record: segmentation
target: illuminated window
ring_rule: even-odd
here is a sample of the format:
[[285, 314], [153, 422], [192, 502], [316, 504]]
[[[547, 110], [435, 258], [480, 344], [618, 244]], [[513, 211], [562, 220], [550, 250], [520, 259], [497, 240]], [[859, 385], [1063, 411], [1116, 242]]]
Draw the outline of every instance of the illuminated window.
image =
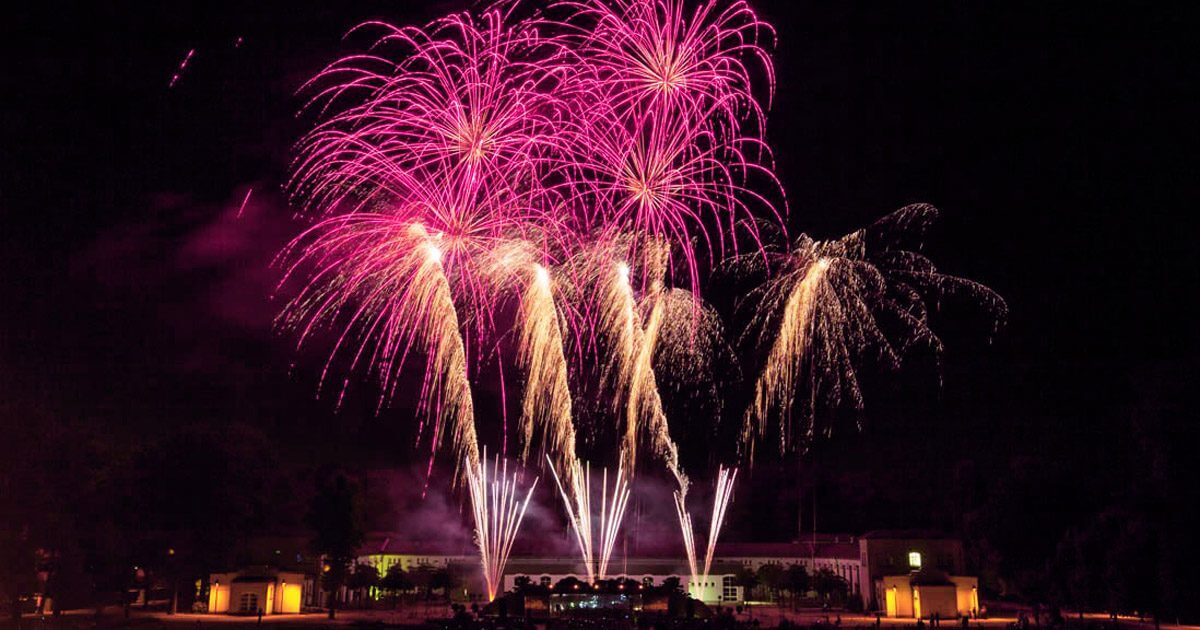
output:
[[914, 569], [920, 569], [922, 562], [921, 553], [914, 551], [908, 554], [908, 558], [909, 566]]
[[734, 576], [724, 576], [722, 582], [722, 599], [725, 601], [737, 601], [737, 585]]
[[256, 594], [246, 593], [242, 593], [239, 603], [239, 611], [245, 613], [253, 613], [258, 611], [258, 599]]

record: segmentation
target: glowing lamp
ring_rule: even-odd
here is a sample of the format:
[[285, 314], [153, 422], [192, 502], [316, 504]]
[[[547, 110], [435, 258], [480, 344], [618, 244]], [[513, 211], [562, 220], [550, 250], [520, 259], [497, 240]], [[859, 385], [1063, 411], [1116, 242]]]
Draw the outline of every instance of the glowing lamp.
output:
[[920, 569], [922, 565], [921, 553], [913, 551], [908, 554], [908, 560], [910, 568], [916, 569]]

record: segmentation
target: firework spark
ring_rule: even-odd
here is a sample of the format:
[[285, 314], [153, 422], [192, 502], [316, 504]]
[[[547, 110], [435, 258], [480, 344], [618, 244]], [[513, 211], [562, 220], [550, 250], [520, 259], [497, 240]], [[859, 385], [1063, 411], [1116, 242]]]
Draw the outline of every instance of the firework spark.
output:
[[675, 505], [685, 549], [686, 556], [691, 573], [692, 583], [697, 584], [706, 582], [710, 573], [712, 560], [723, 524], [727, 507], [732, 497], [732, 492], [737, 474], [737, 468], [728, 469], [719, 467], [709, 527], [707, 545], [702, 566], [697, 553], [693, 521], [686, 505], [686, 492], [677, 491], [674, 493]]
[[706, 580], [709, 574], [716, 545], [724, 520], [727, 507], [732, 497], [732, 492], [737, 474], [737, 468], [727, 469], [723, 467], [719, 467], [710, 525], [702, 579]]
[[327, 219], [296, 238], [283, 255], [292, 261], [280, 284], [307, 271], [303, 286], [282, 312], [279, 324], [299, 331], [298, 347], [322, 327], [341, 328], [320, 380], [325, 381], [336, 358], [348, 354], [350, 372], [362, 365], [378, 377], [381, 391], [390, 394], [399, 383], [399, 372], [414, 345], [427, 355], [419, 406], [432, 420], [432, 443], [435, 450], [447, 425], [451, 429], [455, 460], [474, 463], [479, 459], [465, 346], [459, 328], [459, 320], [444, 267], [445, 254], [436, 237], [429, 234], [421, 224], [405, 222], [393, 215], [358, 213]]
[[744, 1], [724, 2], [709, 0], [696, 4], [693, 11], [686, 12], [684, 0], [661, 0], [653, 3], [645, 0], [564, 0], [554, 5], [566, 9], [567, 38], [585, 52], [582, 59], [589, 72], [584, 76], [609, 97], [616, 110], [672, 109], [691, 102], [715, 108], [715, 115], [696, 119], [703, 125], [735, 132], [747, 118], [752, 118], [761, 137], [764, 114], [755, 97], [751, 66], [756, 64], [766, 79], [768, 100], [774, 90], [774, 71], [767, 48], [759, 41], [775, 40], [774, 28], [762, 21]]
[[863, 401], [856, 370], [860, 361], [869, 354], [879, 357], [886, 366], [896, 369], [909, 348], [921, 344], [940, 354], [943, 344], [930, 326], [928, 301], [958, 293], [985, 307], [998, 325], [1007, 309], [999, 295], [977, 282], [939, 272], [928, 258], [899, 244], [903, 236], [921, 236], [938, 214], [932, 206], [921, 204], [904, 207], [866, 228], [832, 241], [816, 241], [802, 235], [791, 252], [772, 261], [781, 272], [760, 289], [755, 326], [769, 345], [766, 363], [755, 384], [754, 398], [743, 419], [743, 441], [752, 459], [755, 439], [765, 435], [769, 413], [778, 414], [780, 450], [792, 445], [797, 437], [790, 420], [795, 395], [805, 377], [810, 402], [805, 409], [805, 439], [812, 439], [816, 433], [815, 410], [821, 396], [832, 405], [847, 402], [861, 410]]
[[577, 460], [572, 460], [567, 474], [567, 481], [565, 485], [555, 469], [554, 463], [547, 454], [547, 462], [554, 478], [568, 516], [568, 520], [573, 532], [584, 563], [589, 582], [594, 582], [596, 578], [593, 547], [591, 512], [589, 486], [590, 476], [590, 467]]
[[173, 88], [182, 76], [190, 61], [195, 53], [195, 49], [190, 49], [180, 63], [177, 69], [173, 74], [169, 82], [168, 89]]
[[254, 191], [253, 187], [250, 187], [247, 191], [239, 207], [236, 217], [241, 218], [252, 195]]
[[592, 515], [590, 466], [578, 460], [572, 461], [566, 483], [555, 470], [554, 464], [547, 455], [547, 459], [568, 516], [568, 520], [581, 554], [589, 582], [606, 578], [608, 564], [618, 536], [630, 493], [630, 489], [622, 467], [618, 469], [610, 491], [607, 468], [603, 471], [601, 481], [601, 499], [599, 520], [594, 524], [599, 531], [599, 548], [595, 544]]
[[502, 465], [499, 457], [495, 458], [489, 478], [485, 452], [483, 460], [464, 461], [476, 528], [475, 538], [480, 553], [483, 572], [490, 601], [494, 600], [500, 588], [505, 567], [518, 531], [538, 480], [535, 478], [526, 491], [524, 500], [520, 500], [520, 477], [516, 472], [509, 476], [506, 461]]
[[623, 467], [631, 476], [636, 469], [639, 438], [642, 431], [648, 432], [653, 453], [662, 459], [675, 479], [680, 490], [686, 494], [688, 481], [679, 462], [678, 448], [670, 435], [667, 417], [663, 408], [654, 367], [654, 358], [663, 321], [666, 301], [661, 279], [664, 256], [659, 248], [660, 255], [646, 254], [645, 259], [653, 270], [642, 274], [642, 278], [649, 278], [650, 293], [645, 299], [650, 304], [648, 317], [643, 321], [631, 279], [631, 269], [626, 262], [615, 262], [602, 277], [602, 301], [599, 310], [601, 329], [614, 348], [609, 357], [608, 374], [623, 397], [625, 408], [621, 454]]
[[627, 505], [630, 493], [628, 481], [624, 475], [624, 469], [619, 466], [610, 492], [608, 484], [608, 472], [606, 468], [602, 481], [602, 492], [601, 515], [599, 524], [600, 532], [600, 545], [597, 571], [599, 579], [604, 579], [607, 574], [607, 569], [617, 538]]
[[576, 440], [572, 414], [572, 402], [568, 379], [568, 367], [563, 348], [564, 341], [555, 304], [551, 275], [548, 269], [539, 264], [533, 264], [532, 275], [522, 296], [520, 315], [520, 361], [527, 375], [527, 380], [523, 402], [523, 421], [526, 456], [532, 441], [532, 434], [535, 418], [541, 418], [545, 426], [545, 437], [556, 464], [567, 465], [576, 458]]

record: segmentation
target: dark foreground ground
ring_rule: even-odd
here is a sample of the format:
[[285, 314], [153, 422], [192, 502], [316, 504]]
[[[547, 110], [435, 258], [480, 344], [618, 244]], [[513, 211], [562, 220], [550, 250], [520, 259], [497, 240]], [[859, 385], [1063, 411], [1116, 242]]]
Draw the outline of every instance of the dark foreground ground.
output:
[[[20, 626], [24, 630], [69, 630], [97, 628], [125, 628], [151, 630], [185, 630], [205, 628], [216, 630], [235, 630], [265, 627], [269, 630], [337, 628], [343, 630], [358, 628], [505, 628], [520, 629], [520, 625], [501, 626], [484, 623], [454, 623], [448, 618], [427, 620], [418, 615], [404, 611], [344, 611], [333, 622], [323, 613], [263, 617], [261, 621], [254, 617], [199, 614], [179, 614], [171, 616], [160, 613], [133, 612], [127, 620], [119, 608], [112, 608], [97, 616], [94, 611], [76, 611], [57, 617], [25, 616]], [[745, 613], [734, 616], [731, 622], [674, 623], [670, 628], [775, 628], [780, 626], [818, 630], [873, 630], [875, 621], [873, 616], [805, 611], [794, 611], [771, 606], [756, 606]], [[1115, 629], [1107, 617], [1100, 615], [1086, 615], [1081, 621], [1076, 615], [1069, 618], [1066, 630], [1155, 630], [1154, 623], [1131, 617], [1120, 618]], [[602, 629], [632, 627], [632, 624], [558, 621], [550, 626], [536, 624], [537, 630], [554, 630], [572, 628]], [[989, 630], [1016, 630], [1016, 619], [1009, 617], [994, 617], [989, 619], [972, 621], [969, 627]], [[881, 619], [883, 630], [917, 630], [916, 623], [910, 619]], [[1161, 628], [1169, 630], [1200, 630], [1200, 626], [1161, 624]], [[957, 622], [945, 621], [941, 627], [945, 630], [962, 630]], [[2, 628], [14, 627], [9, 619], [0, 622]]]

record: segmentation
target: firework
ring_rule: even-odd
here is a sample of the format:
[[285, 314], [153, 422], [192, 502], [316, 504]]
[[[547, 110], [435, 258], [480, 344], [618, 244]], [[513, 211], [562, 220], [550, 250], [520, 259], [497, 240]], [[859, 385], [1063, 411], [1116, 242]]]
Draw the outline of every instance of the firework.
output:
[[833, 405], [846, 402], [861, 410], [863, 401], [856, 371], [858, 363], [870, 353], [895, 369], [910, 348], [921, 344], [940, 354], [942, 342], [930, 327], [928, 302], [958, 293], [983, 306], [999, 324], [1007, 308], [998, 294], [976, 282], [939, 272], [928, 258], [899, 244], [904, 236], [921, 236], [938, 214], [934, 207], [922, 204], [902, 208], [868, 227], [833, 241], [816, 241], [802, 235], [789, 253], [772, 261], [781, 272], [760, 289], [755, 324], [770, 348], [764, 368], [755, 382], [754, 398], [744, 417], [743, 440], [752, 458], [755, 438], [764, 436], [770, 412], [778, 414], [780, 449], [786, 448], [797, 439], [790, 422], [795, 395], [805, 377], [809, 402], [804, 411], [806, 422], [805, 440], [816, 434], [815, 408], [821, 398]]
[[691, 576], [692, 582], [697, 584], [707, 581], [715, 549], [723, 524], [728, 504], [732, 497], [732, 491], [737, 475], [737, 469], [728, 469], [719, 467], [703, 565], [700, 564], [697, 552], [693, 521], [686, 505], [686, 491], [675, 491], [674, 501]]
[[619, 466], [610, 492], [608, 484], [608, 472], [605, 468], [602, 483], [602, 492], [601, 515], [599, 524], [600, 532], [600, 545], [597, 571], [599, 579], [604, 579], [607, 574], [607, 569], [611, 555], [615, 545], [630, 494], [628, 482], [624, 475], [624, 469]]
[[547, 250], [569, 251], [571, 235], [553, 189], [546, 184], [558, 139], [552, 124], [557, 117], [556, 73], [545, 71], [555, 50], [529, 29], [506, 25], [504, 13], [492, 9], [476, 19], [466, 14], [451, 15], [419, 28], [367, 23], [352, 32], [377, 33], [370, 54], [351, 55], [327, 66], [302, 88], [311, 95], [306, 109], [320, 113], [322, 121], [300, 141], [289, 186], [294, 200], [309, 213], [324, 216], [368, 211], [395, 214], [400, 221], [418, 222], [439, 239], [464, 324], [471, 327], [470, 340], [492, 339], [497, 296], [482, 268], [490, 253], [510, 240], [546, 243]]
[[195, 52], [195, 49], [190, 49], [180, 63], [177, 69], [173, 74], [169, 82], [168, 89], [173, 88], [182, 76], [193, 56]]
[[[504, 25], [504, 14], [493, 9], [476, 20], [463, 13], [438, 19], [423, 29], [370, 22], [355, 30], [379, 32], [370, 54], [348, 56], [328, 66], [304, 87], [314, 93], [308, 107], [325, 112], [337, 109], [302, 140], [291, 188], [306, 206], [322, 213], [336, 211], [348, 200], [352, 209], [407, 195], [430, 174], [463, 181], [476, 188], [483, 199], [515, 194], [524, 200], [536, 193], [541, 162], [550, 158], [557, 136], [553, 131], [556, 73], [543, 71], [554, 51], [532, 31]], [[390, 61], [384, 51], [398, 51], [399, 61]], [[356, 104], [337, 110], [344, 101]]]
[[724, 522], [725, 514], [728, 504], [732, 496], [732, 491], [737, 475], [737, 469], [727, 469], [723, 467], [719, 467], [709, 531], [702, 579], [706, 580], [710, 572], [712, 560], [718, 538]]
[[241, 218], [249, 201], [252, 194], [254, 190], [251, 186], [247, 191], [240, 205], [235, 218]]
[[592, 527], [589, 490], [590, 468], [578, 460], [572, 460], [568, 469], [566, 486], [556, 471], [553, 462], [547, 454], [547, 462], [554, 478], [568, 516], [568, 520], [573, 532], [584, 563], [589, 582], [594, 582], [596, 576], [593, 549]]
[[532, 267], [532, 276], [522, 296], [520, 315], [520, 361], [527, 375], [527, 380], [523, 402], [523, 418], [526, 454], [532, 440], [532, 430], [535, 418], [543, 418], [548, 449], [553, 454], [555, 462], [562, 464], [573, 461], [576, 453], [575, 432], [572, 417], [572, 402], [569, 388], [567, 363], [563, 348], [564, 343], [554, 299], [550, 272], [543, 266], [536, 264]]
[[432, 420], [432, 443], [435, 450], [446, 426], [450, 427], [456, 461], [476, 462], [478, 457], [473, 404], [467, 370], [467, 356], [450, 287], [444, 268], [445, 256], [437, 238], [429, 234], [421, 224], [405, 222], [394, 215], [358, 213], [325, 220], [298, 237], [284, 254], [293, 260], [281, 284], [304, 270], [308, 274], [298, 294], [286, 306], [280, 317], [281, 325], [297, 329], [300, 346], [321, 327], [341, 328], [322, 374], [321, 383], [327, 378], [335, 358], [347, 354], [350, 372], [363, 365], [380, 380], [381, 400], [397, 387], [399, 371], [414, 345], [427, 355], [419, 406]]
[[619, 468], [610, 491], [607, 468], [603, 471], [601, 481], [601, 499], [599, 521], [594, 524], [599, 531], [599, 548], [595, 544], [592, 515], [590, 466], [578, 460], [571, 461], [565, 483], [556, 471], [554, 464], [547, 454], [547, 460], [567, 513], [568, 521], [576, 540], [589, 582], [606, 578], [608, 564], [618, 536], [630, 493], [628, 481], [624, 476], [623, 469]]
[[773, 27], [759, 19], [744, 1], [725, 3], [709, 0], [696, 4], [693, 11], [686, 11], [682, 0], [647, 1], [643, 0], [565, 0], [555, 5], [566, 10], [567, 37], [585, 52], [582, 63], [589, 69], [586, 79], [608, 96], [617, 110], [673, 109], [692, 102], [716, 109], [714, 115], [697, 118], [697, 123], [734, 132], [750, 117], [757, 125], [757, 136], [762, 134], [763, 112], [754, 95], [751, 65], [757, 65], [766, 79], [768, 100], [774, 89], [774, 74], [768, 51], [760, 41], [775, 40]]
[[699, 575], [692, 518], [686, 506], [686, 490], [676, 490], [673, 494], [675, 506], [681, 530], [681, 535], [685, 549], [685, 556], [688, 562], [691, 576], [694, 583], [699, 581]]
[[480, 553], [483, 572], [490, 601], [494, 600], [499, 590], [505, 567], [519, 528], [538, 480], [535, 478], [526, 491], [523, 501], [520, 497], [520, 478], [516, 472], [509, 476], [506, 461], [502, 465], [499, 456], [494, 461], [489, 479], [486, 452], [483, 461], [464, 461], [476, 529], [475, 537]]
[[644, 323], [631, 280], [632, 271], [626, 262], [612, 263], [601, 277], [601, 305], [599, 309], [600, 327], [614, 349], [609, 353], [608, 376], [620, 393], [625, 404], [625, 425], [621, 445], [622, 467], [632, 475], [636, 468], [639, 437], [642, 430], [648, 432], [654, 454], [663, 460], [682, 492], [686, 493], [687, 479], [679, 463], [678, 448], [671, 437], [655, 374], [654, 359], [666, 303], [661, 277], [665, 260], [664, 249], [658, 248], [658, 256], [648, 252], [644, 258], [651, 270], [640, 274], [649, 284], [649, 313]]
[[[370, 49], [327, 65], [303, 89], [318, 121], [299, 143], [288, 188], [301, 213], [316, 222], [284, 250], [285, 282], [299, 285], [278, 319], [304, 345], [323, 332], [334, 338], [317, 390], [341, 370], [339, 405], [354, 372], [365, 372], [378, 381], [380, 408], [396, 394], [409, 355], [424, 359], [418, 436], [429, 436], [434, 453], [447, 440], [467, 480], [489, 598], [493, 598], [536, 479], [521, 502], [518, 476], [480, 456], [470, 378], [484, 355], [497, 358], [503, 401], [505, 367], [500, 354], [512, 315], [518, 365], [525, 378], [519, 432], [524, 462], [539, 438], [590, 580], [605, 577], [643, 449], [663, 463], [676, 481], [674, 500], [693, 582], [706, 580], [738, 471], [720, 467], [702, 559], [687, 504], [688, 485], [659, 387], [698, 392], [706, 382], [717, 399], [712, 362], [724, 343], [719, 318], [704, 303], [699, 289], [706, 271], [730, 257], [774, 274], [756, 293], [758, 310], [752, 324], [766, 359], [742, 424], [743, 443], [750, 452], [778, 414], [781, 449], [815, 435], [817, 401], [863, 406], [855, 369], [871, 351], [893, 367], [914, 343], [941, 349], [928, 321], [927, 300], [961, 290], [1003, 314], [1003, 301], [983, 286], [941, 273], [922, 255], [896, 245], [892, 239], [929, 223], [935, 212], [928, 206], [907, 207], [871, 227], [830, 242], [801, 236], [786, 255], [770, 255], [760, 224], [782, 224], [782, 193], [763, 134], [775, 79], [767, 51], [775, 33], [741, 0], [558, 0], [526, 21], [513, 21], [516, 2], [501, 2], [477, 15], [458, 13], [417, 28], [367, 22], [351, 34], [373, 34]], [[597, 359], [619, 428], [620, 456], [612, 486], [606, 468], [594, 494], [588, 465], [578, 457], [572, 376], [572, 368]], [[808, 398], [805, 432], [794, 430], [790, 418], [800, 391]]]

